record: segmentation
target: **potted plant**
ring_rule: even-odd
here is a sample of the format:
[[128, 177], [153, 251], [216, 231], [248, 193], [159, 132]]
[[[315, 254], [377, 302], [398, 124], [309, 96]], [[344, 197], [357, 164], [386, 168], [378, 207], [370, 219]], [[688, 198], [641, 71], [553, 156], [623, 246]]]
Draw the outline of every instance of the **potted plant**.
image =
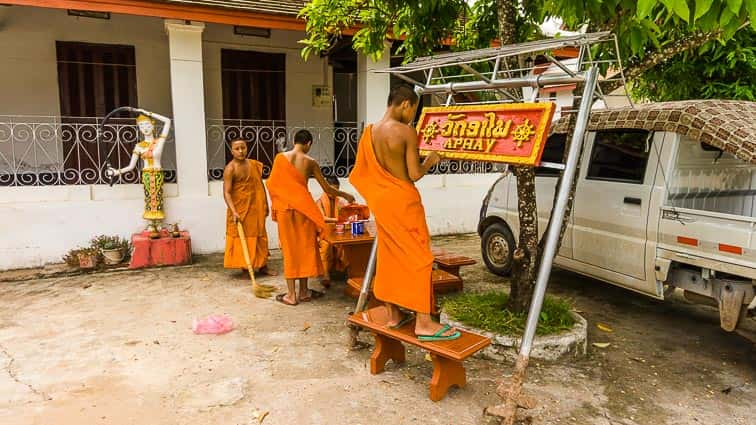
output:
[[82, 269], [93, 269], [97, 266], [99, 253], [96, 248], [88, 247], [90, 248], [86, 248], [78, 250], [77, 256], [79, 261], [79, 267]]
[[91, 240], [91, 246], [102, 254], [105, 264], [109, 265], [113, 265], [121, 263], [130, 250], [130, 243], [126, 240], [117, 236], [111, 236], [101, 235]]
[[123, 260], [124, 256], [124, 251], [121, 245], [116, 242], [110, 241], [105, 243], [102, 247], [102, 252], [105, 264], [112, 265], [119, 264]]
[[63, 260], [69, 267], [76, 268], [80, 267], [79, 259], [79, 255], [85, 248], [76, 248], [70, 250], [63, 256]]

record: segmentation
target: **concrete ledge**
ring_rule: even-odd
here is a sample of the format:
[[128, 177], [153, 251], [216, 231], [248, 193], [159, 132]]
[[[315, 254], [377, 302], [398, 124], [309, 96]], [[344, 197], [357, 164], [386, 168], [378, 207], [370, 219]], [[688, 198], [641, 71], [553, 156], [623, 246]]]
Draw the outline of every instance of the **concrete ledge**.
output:
[[[554, 361], [568, 354], [576, 357], [587, 355], [587, 321], [577, 313], [571, 312], [575, 320], [575, 324], [572, 330], [555, 335], [537, 336], [534, 341], [530, 357], [541, 360]], [[516, 362], [521, 336], [513, 336], [501, 335], [481, 330], [450, 319], [447, 314], [441, 311], [441, 322], [447, 324], [486, 336], [492, 339], [492, 344], [474, 355], [476, 356], [498, 361], [505, 361]]]

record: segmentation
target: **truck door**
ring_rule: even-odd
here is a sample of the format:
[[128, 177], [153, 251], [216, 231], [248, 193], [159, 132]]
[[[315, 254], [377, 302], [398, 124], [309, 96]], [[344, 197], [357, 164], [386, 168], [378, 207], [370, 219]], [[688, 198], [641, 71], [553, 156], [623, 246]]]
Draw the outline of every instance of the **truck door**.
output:
[[656, 156], [648, 157], [653, 141], [651, 132], [634, 129], [616, 129], [596, 132], [588, 136], [593, 138], [590, 151], [586, 150], [576, 191], [573, 218], [573, 259], [582, 264], [586, 273], [638, 291], [655, 293], [655, 288], [647, 288], [645, 264], [647, 240], [646, 235], [650, 196], [657, 163]]

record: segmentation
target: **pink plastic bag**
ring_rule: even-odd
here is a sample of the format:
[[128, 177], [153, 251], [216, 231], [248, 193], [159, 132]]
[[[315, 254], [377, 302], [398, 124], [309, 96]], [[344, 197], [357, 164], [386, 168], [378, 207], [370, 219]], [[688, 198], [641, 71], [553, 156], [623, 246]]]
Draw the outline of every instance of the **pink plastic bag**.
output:
[[193, 319], [192, 329], [195, 334], [223, 334], [233, 330], [233, 322], [229, 317], [221, 315], [212, 315], [202, 319]]

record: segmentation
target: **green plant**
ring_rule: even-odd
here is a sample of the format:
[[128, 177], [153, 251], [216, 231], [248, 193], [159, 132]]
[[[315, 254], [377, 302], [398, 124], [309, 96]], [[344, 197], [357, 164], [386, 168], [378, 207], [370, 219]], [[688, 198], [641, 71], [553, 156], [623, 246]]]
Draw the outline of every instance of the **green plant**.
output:
[[[444, 299], [442, 303], [444, 312], [452, 319], [473, 327], [495, 333], [507, 335], [520, 335], [523, 331], [528, 313], [513, 313], [505, 308], [508, 301], [508, 294], [500, 291], [492, 291], [484, 293], [466, 293]], [[575, 321], [570, 311], [572, 306], [568, 300], [547, 296], [543, 305], [536, 333], [540, 335], [554, 334], [571, 329]]]
[[79, 267], [79, 254], [86, 252], [86, 248], [79, 248], [81, 247], [69, 250], [62, 258], [67, 265], [71, 267]]
[[131, 245], [129, 241], [125, 239], [118, 236], [113, 236], [101, 235], [94, 238], [90, 241], [90, 246], [99, 250], [103, 250], [121, 249], [127, 255], [130, 251]]

